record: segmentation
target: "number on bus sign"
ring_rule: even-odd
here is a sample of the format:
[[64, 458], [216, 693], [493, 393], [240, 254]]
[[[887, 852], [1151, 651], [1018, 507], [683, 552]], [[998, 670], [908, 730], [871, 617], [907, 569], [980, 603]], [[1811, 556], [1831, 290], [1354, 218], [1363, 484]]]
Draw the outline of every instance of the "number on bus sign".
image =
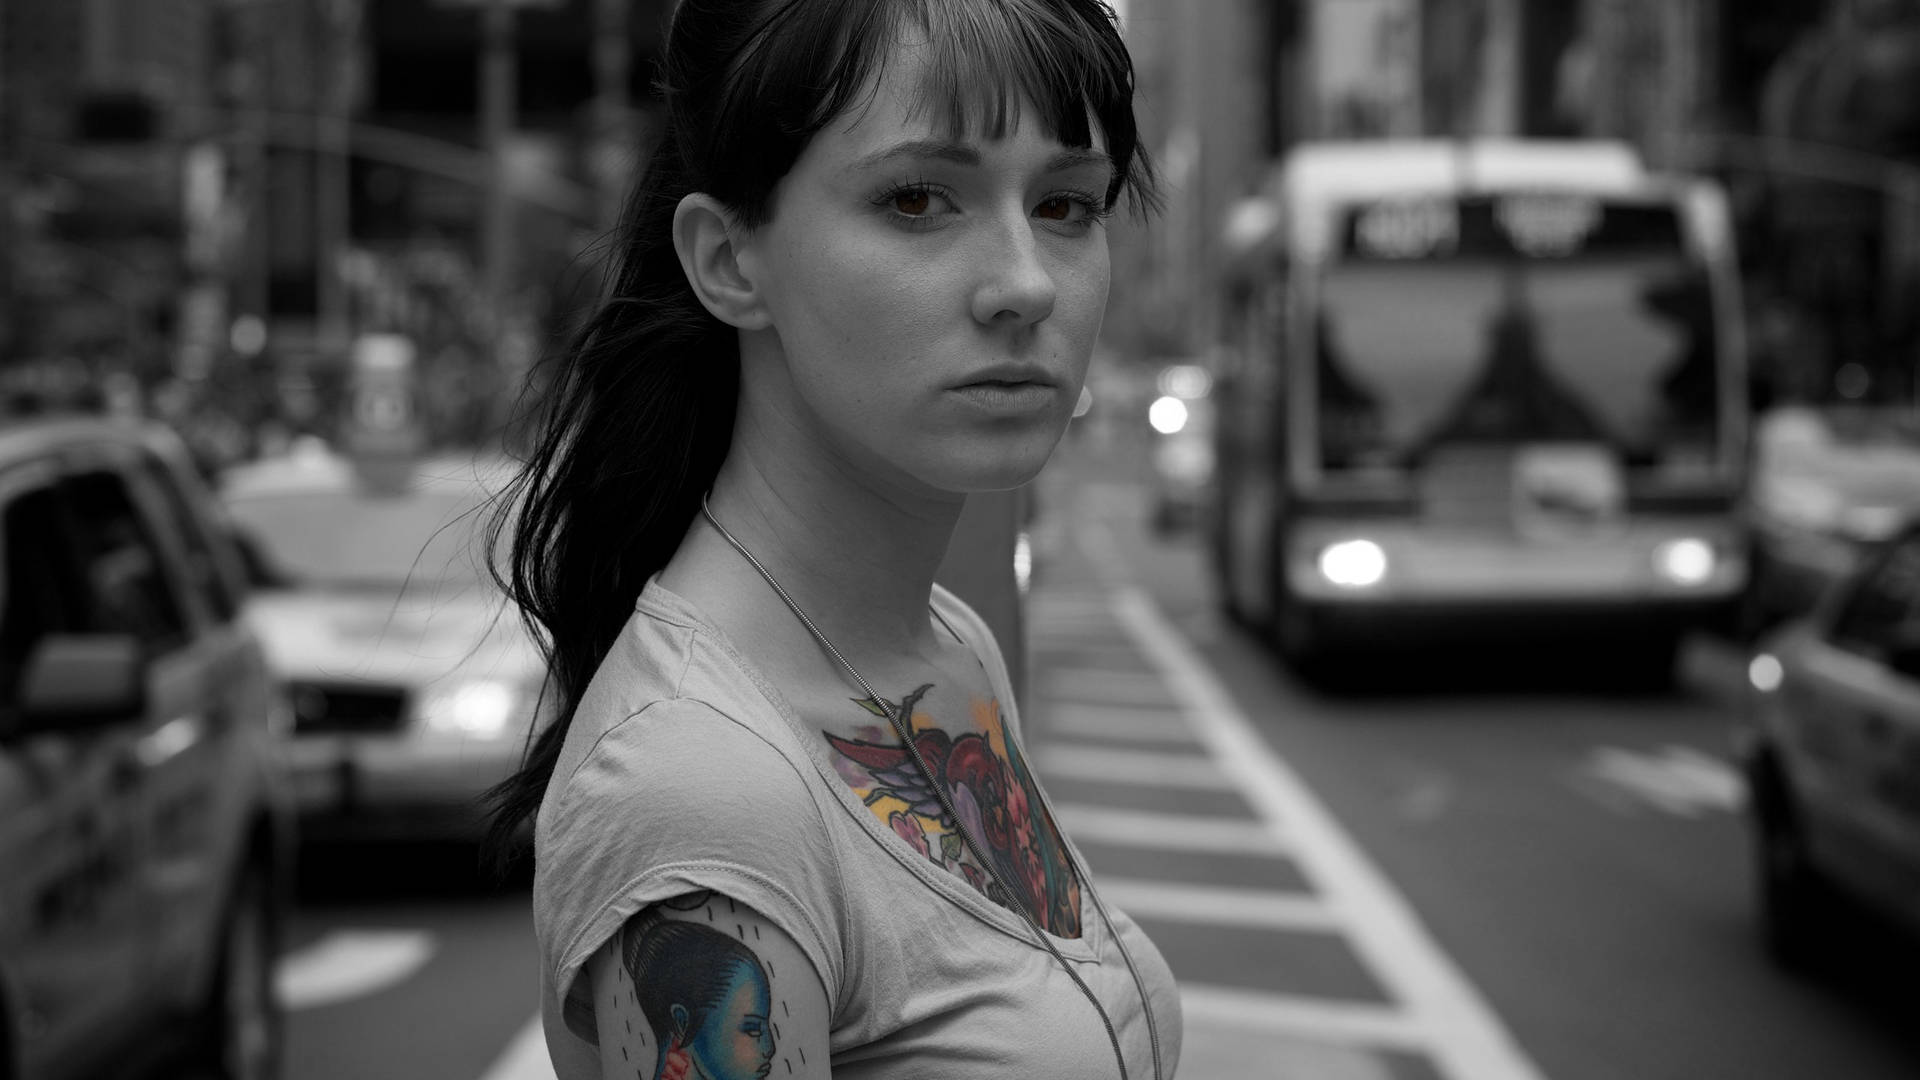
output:
[[1500, 199], [1495, 208], [1496, 220], [1516, 251], [1527, 256], [1549, 258], [1568, 256], [1581, 250], [1603, 219], [1603, 208], [1593, 198], [1559, 193], [1514, 194]]
[[1364, 209], [1355, 225], [1355, 243], [1367, 257], [1385, 259], [1418, 259], [1450, 254], [1458, 246], [1460, 234], [1459, 212], [1456, 203], [1447, 199], [1417, 199], [1380, 202]]

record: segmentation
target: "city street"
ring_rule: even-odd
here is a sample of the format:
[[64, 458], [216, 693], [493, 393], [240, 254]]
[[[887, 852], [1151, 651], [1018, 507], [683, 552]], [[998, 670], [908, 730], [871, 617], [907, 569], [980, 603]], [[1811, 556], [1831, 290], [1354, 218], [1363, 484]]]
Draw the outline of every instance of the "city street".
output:
[[[1920, 1071], [1920, 1046], [1903, 1011], [1915, 990], [1913, 950], [1863, 925], [1835, 969], [1811, 980], [1791, 980], [1769, 968], [1754, 939], [1739, 782], [1728, 766], [1729, 720], [1741, 664], [1730, 648], [1703, 640], [1689, 648], [1679, 691], [1646, 697], [1538, 684], [1511, 691], [1499, 663], [1435, 689], [1328, 696], [1300, 685], [1257, 643], [1218, 619], [1190, 536], [1156, 539], [1144, 528], [1139, 447], [1082, 442], [1078, 433], [1044, 477], [1036, 531], [1029, 730], [1049, 799], [1092, 866], [1103, 895], [1145, 924], [1183, 982], [1187, 1026], [1181, 1077], [1629, 1080], [1714, 1076], [1890, 1080]], [[405, 853], [370, 865], [346, 858], [312, 868], [280, 983], [292, 1006], [289, 1080], [403, 1076], [420, 1080], [533, 1080], [547, 1067], [535, 1020], [535, 957], [522, 888], [475, 884], [469, 854]]]

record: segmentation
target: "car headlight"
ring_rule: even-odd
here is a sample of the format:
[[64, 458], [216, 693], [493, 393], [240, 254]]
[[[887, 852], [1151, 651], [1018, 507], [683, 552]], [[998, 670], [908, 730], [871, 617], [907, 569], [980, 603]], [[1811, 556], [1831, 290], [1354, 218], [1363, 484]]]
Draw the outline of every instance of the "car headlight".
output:
[[1322, 550], [1317, 561], [1318, 570], [1325, 579], [1335, 585], [1351, 588], [1369, 588], [1384, 580], [1387, 568], [1387, 557], [1381, 546], [1371, 540], [1359, 539], [1335, 543]]
[[1656, 571], [1670, 582], [1684, 586], [1697, 586], [1705, 583], [1713, 576], [1718, 564], [1718, 556], [1712, 544], [1699, 538], [1688, 537], [1664, 542], [1655, 549], [1653, 561]]
[[1780, 660], [1770, 653], [1761, 652], [1753, 656], [1749, 663], [1747, 672], [1750, 685], [1757, 691], [1764, 694], [1769, 694], [1779, 690], [1784, 681], [1784, 668]]
[[420, 721], [428, 731], [484, 739], [500, 738], [510, 734], [522, 697], [511, 684], [495, 681], [472, 681], [438, 690], [426, 697], [421, 708]]
[[1174, 435], [1185, 427], [1189, 418], [1189, 410], [1185, 402], [1179, 398], [1169, 395], [1165, 395], [1156, 399], [1149, 408], [1149, 422], [1153, 429], [1163, 435]]

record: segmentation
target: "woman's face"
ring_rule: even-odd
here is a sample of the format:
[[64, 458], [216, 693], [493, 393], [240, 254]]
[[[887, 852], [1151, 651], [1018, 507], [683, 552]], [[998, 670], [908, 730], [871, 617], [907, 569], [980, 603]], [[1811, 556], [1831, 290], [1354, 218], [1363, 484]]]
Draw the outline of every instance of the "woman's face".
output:
[[772, 326], [747, 343], [743, 373], [749, 409], [773, 410], [777, 425], [866, 473], [922, 493], [1007, 489], [1030, 480], [1049, 457], [1072, 414], [1103, 314], [1109, 283], [1109, 255], [1101, 215], [1113, 168], [1097, 138], [1092, 150], [1073, 150], [1045, 133], [1030, 102], [1000, 140], [946, 133], [932, 116], [911, 115], [920, 67], [915, 47], [896, 48], [869, 106], [834, 121], [815, 135], [775, 192], [771, 221], [738, 240], [739, 266], [762, 296]]
[[765, 978], [757, 967], [737, 963], [728, 990], [689, 1044], [690, 1055], [699, 1075], [714, 1080], [753, 1080], [767, 1075], [776, 1046], [770, 1023], [770, 994]]

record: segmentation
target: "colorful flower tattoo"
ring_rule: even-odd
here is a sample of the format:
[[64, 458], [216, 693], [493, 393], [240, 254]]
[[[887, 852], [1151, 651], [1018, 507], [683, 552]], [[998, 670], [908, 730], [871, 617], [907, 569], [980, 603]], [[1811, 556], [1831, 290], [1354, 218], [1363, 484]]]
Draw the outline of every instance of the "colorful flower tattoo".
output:
[[[971, 729], [954, 737], [927, 714], [914, 709], [933, 687], [928, 683], [907, 694], [896, 707], [908, 718], [908, 729], [935, 782], [947, 793], [955, 815], [982, 849], [992, 872], [968, 847], [930, 785], [888, 725], [872, 725], [851, 739], [828, 734], [839, 772], [870, 809], [908, 845], [995, 902], [1016, 911], [1024, 907], [1044, 929], [1060, 938], [1080, 936], [1080, 885], [1056, 828], [1041, 804], [1035, 784], [1017, 744], [1009, 737], [997, 699], [970, 699]], [[870, 698], [855, 703], [884, 721], [888, 711]]]

